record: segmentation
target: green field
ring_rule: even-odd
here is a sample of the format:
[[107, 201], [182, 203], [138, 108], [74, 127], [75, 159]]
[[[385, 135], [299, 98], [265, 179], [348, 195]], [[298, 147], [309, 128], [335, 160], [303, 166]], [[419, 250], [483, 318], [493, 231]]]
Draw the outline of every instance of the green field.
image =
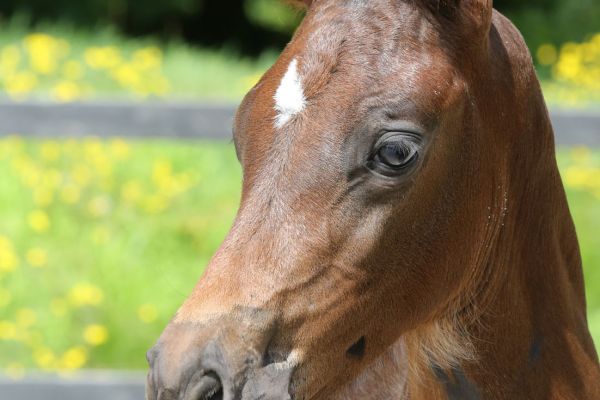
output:
[[66, 102], [95, 99], [161, 100], [188, 100], [237, 101], [250, 89], [277, 58], [277, 51], [265, 51], [263, 55], [257, 58], [242, 57], [232, 49], [209, 50], [191, 46], [181, 41], [166, 42], [150, 38], [127, 38], [117, 34], [110, 28], [88, 31], [62, 24], [39, 25], [33, 30], [18, 19], [3, 22], [0, 18], [0, 92], [16, 101], [30, 99]]
[[[32, 29], [22, 20], [16, 18], [6, 21], [0, 21], [0, 94], [19, 102], [29, 99], [65, 102], [100, 99], [203, 101], [236, 102], [252, 87], [277, 58], [278, 50], [267, 50], [258, 58], [241, 57], [234, 49], [209, 50], [188, 45], [178, 40], [162, 41], [151, 38], [127, 38], [108, 28], [88, 31], [62, 24], [41, 24]], [[579, 43], [569, 43], [559, 46], [544, 44], [533, 53], [548, 103], [553, 107], [600, 109], [600, 34], [590, 34], [587, 39]]]
[[[81, 140], [25, 140], [17, 136], [0, 139], [0, 339], [0, 368], [17, 377], [26, 369], [71, 370], [82, 368], [111, 368], [132, 369], [145, 368], [144, 354], [194, 285], [212, 254], [228, 230], [239, 202], [240, 170], [231, 144], [206, 142], [101, 140], [93, 138]], [[581, 243], [587, 277], [590, 320], [597, 344], [600, 340], [600, 237], [597, 233], [600, 225], [600, 153], [582, 149], [560, 151], [560, 161]]]

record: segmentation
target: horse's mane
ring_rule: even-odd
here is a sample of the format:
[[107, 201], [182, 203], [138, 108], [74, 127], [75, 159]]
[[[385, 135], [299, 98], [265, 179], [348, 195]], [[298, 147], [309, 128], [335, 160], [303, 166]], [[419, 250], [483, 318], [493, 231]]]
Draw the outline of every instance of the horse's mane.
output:
[[[423, 2], [431, 8], [435, 10], [452, 9], [456, 8], [460, 0], [428, 0]], [[308, 8], [313, 2], [313, 0], [283, 0], [283, 1], [296, 7], [304, 8]]]

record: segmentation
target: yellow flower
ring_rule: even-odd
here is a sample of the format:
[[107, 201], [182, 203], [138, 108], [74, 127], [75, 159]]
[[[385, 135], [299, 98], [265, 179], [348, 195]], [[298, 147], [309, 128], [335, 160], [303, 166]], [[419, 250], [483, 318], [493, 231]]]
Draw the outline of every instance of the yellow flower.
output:
[[80, 87], [77, 83], [69, 81], [62, 81], [57, 84], [53, 89], [53, 94], [55, 99], [61, 102], [71, 102], [81, 97], [82, 92]]
[[30, 347], [31, 348], [37, 348], [41, 347], [44, 340], [42, 333], [38, 331], [33, 331], [30, 330], [19, 333], [22, 337], [21, 339], [22, 343]]
[[0, 236], [0, 273], [9, 273], [14, 271], [18, 267], [19, 261], [18, 257], [14, 251], [12, 244], [7, 238]]
[[64, 140], [62, 143], [62, 148], [63, 154], [64, 154], [70, 158], [78, 158], [80, 157], [81, 147], [80, 141], [77, 140], [72, 138], [71, 138]]
[[9, 64], [17, 66], [21, 60], [21, 51], [18, 46], [14, 45], [5, 46], [0, 53], [0, 65]]
[[567, 43], [562, 46], [552, 72], [556, 80], [570, 85], [556, 90], [560, 97], [575, 105], [598, 90], [600, 90], [600, 40], [596, 35], [587, 41], [580, 43]]
[[88, 160], [97, 176], [108, 177], [112, 171], [111, 161], [108, 153], [103, 143], [98, 138], [88, 138], [84, 143], [84, 148], [83, 148], [85, 156]]
[[128, 88], [133, 87], [139, 84], [141, 80], [140, 75], [133, 65], [127, 64], [122, 64], [116, 68], [111, 71], [112, 77], [124, 87]]
[[12, 322], [5, 320], [1, 320], [0, 323], [0, 340], [15, 340], [17, 336], [17, 330], [16, 325]]
[[164, 196], [158, 195], [152, 195], [144, 199], [143, 206], [145, 211], [150, 214], [158, 214], [162, 212], [168, 208], [169, 204], [168, 200]]
[[71, 60], [66, 62], [63, 68], [63, 74], [66, 80], [70, 81], [77, 80], [82, 78], [84, 74], [84, 69], [80, 62], [75, 60]]
[[154, 322], [157, 318], [158, 314], [157, 310], [155, 306], [151, 304], [144, 304], [139, 307], [137, 313], [138, 317], [141, 321], [146, 323], [150, 323]]
[[33, 352], [33, 358], [37, 366], [41, 368], [46, 370], [50, 369], [55, 365], [56, 361], [56, 357], [52, 350], [44, 346], [36, 348]]
[[90, 201], [88, 205], [88, 210], [90, 214], [94, 217], [100, 217], [108, 215], [110, 213], [112, 206], [110, 198], [103, 196], [97, 196]]
[[564, 173], [564, 180], [567, 186], [574, 188], [584, 189], [587, 188], [593, 189], [596, 185], [600, 185], [600, 170], [595, 169], [590, 167], [582, 166], [573, 166], [566, 169]]
[[60, 317], [66, 315], [68, 308], [66, 301], [62, 299], [59, 298], [51, 300], [50, 309], [53, 315]]
[[10, 96], [18, 100], [23, 99], [25, 95], [26, 95], [36, 88], [38, 82], [37, 78], [33, 73], [29, 72], [21, 72], [13, 75], [10, 79], [5, 82], [5, 90], [8, 94]]
[[78, 165], [73, 168], [71, 175], [74, 182], [81, 186], [87, 185], [91, 179], [92, 174], [89, 167], [85, 165]]
[[25, 157], [13, 159], [13, 168], [19, 172], [22, 183], [30, 188], [38, 187], [42, 180], [42, 174], [40, 169], [30, 163]]
[[263, 75], [262, 73], [254, 73], [256, 74], [249, 75], [245, 77], [244, 77], [242, 82], [244, 86], [245, 89], [249, 90], [252, 88], [259, 82]]
[[38, 233], [43, 233], [48, 231], [50, 227], [50, 220], [47, 213], [41, 210], [35, 210], [30, 212], [28, 216], [28, 223], [32, 230]]
[[78, 187], [72, 184], [69, 184], [62, 188], [61, 193], [61, 197], [63, 201], [67, 204], [74, 204], [78, 202], [80, 198], [80, 191]]
[[127, 158], [130, 154], [130, 147], [128, 143], [122, 139], [118, 138], [111, 140], [109, 146], [111, 154], [116, 158], [122, 160]]
[[172, 178], [172, 167], [171, 163], [167, 160], [158, 160], [154, 162], [152, 176], [153, 181], [157, 187], [163, 187], [169, 185]]
[[30, 327], [36, 323], [37, 319], [36, 313], [32, 309], [26, 308], [22, 308], [17, 311], [16, 316], [16, 321], [18, 326], [27, 328]]
[[171, 90], [171, 84], [165, 77], [161, 76], [149, 82], [151, 89], [152, 92], [157, 95], [163, 95], [167, 93]]
[[79, 283], [72, 287], [69, 293], [69, 299], [70, 303], [74, 305], [79, 307], [88, 305], [92, 306], [96, 306], [102, 303], [104, 295], [101, 289], [93, 285], [86, 283]]
[[54, 193], [49, 189], [45, 187], [40, 186], [33, 189], [33, 201], [35, 205], [41, 208], [49, 206], [53, 202], [54, 198]]
[[91, 160], [93, 164], [94, 169], [97, 175], [104, 178], [109, 178], [112, 172], [112, 167], [110, 159], [105, 155], [103, 155], [98, 157]]
[[63, 179], [62, 174], [59, 170], [54, 169], [50, 169], [43, 172], [42, 177], [43, 175], [43, 182], [46, 187], [51, 188], [53, 189], [58, 187], [61, 183]]
[[148, 47], [135, 51], [133, 55], [133, 62], [136, 68], [142, 70], [146, 70], [159, 67], [162, 62], [162, 53], [160, 49], [156, 47]]
[[104, 326], [97, 324], [93, 324], [87, 326], [84, 331], [83, 336], [85, 341], [89, 344], [93, 346], [98, 346], [104, 344], [108, 339], [108, 330]]
[[551, 44], [544, 44], [538, 48], [537, 52], [537, 56], [539, 63], [546, 66], [554, 64], [558, 58], [558, 54], [557, 50], [555, 46]]
[[85, 348], [80, 346], [72, 348], [65, 352], [61, 359], [60, 364], [61, 368], [67, 370], [74, 370], [79, 369], [84, 366], [87, 361], [87, 352]]
[[100, 245], [105, 244], [110, 240], [110, 234], [109, 230], [105, 227], [98, 227], [93, 230], [92, 235], [92, 240], [96, 245]]
[[119, 65], [122, 61], [119, 49], [112, 47], [91, 47], [86, 49], [84, 53], [84, 58], [86, 62], [91, 68], [96, 69], [109, 69], [114, 68]]
[[3, 248], [12, 248], [12, 246], [13, 246], [11, 241], [8, 237], [1, 235], [0, 236], [0, 249]]
[[92, 159], [98, 158], [104, 156], [104, 147], [102, 142], [96, 137], [90, 137], [85, 139], [85, 141], [83, 144], [83, 149], [86, 157]]
[[0, 160], [9, 157], [13, 157], [17, 155], [22, 152], [23, 148], [23, 139], [19, 136], [12, 134], [0, 138]]
[[61, 152], [60, 145], [55, 141], [46, 141], [41, 144], [40, 152], [43, 160], [52, 162], [60, 158]]
[[46, 266], [47, 262], [47, 252], [40, 248], [32, 248], [27, 252], [26, 257], [27, 261], [32, 267], [41, 268]]
[[0, 53], [0, 68], [2, 69], [3, 75], [12, 75], [15, 71], [20, 63], [21, 57], [21, 53], [20, 48], [14, 45], [10, 45], [3, 48]]
[[591, 154], [592, 154], [591, 150], [587, 147], [583, 146], [579, 146], [572, 149], [570, 153], [572, 159], [577, 163], [586, 163], [591, 160]]
[[68, 43], [56, 39], [48, 35], [39, 33], [35, 33], [27, 36], [24, 40], [26, 48], [29, 54], [31, 66], [35, 72], [46, 75], [52, 74], [57, 69], [58, 60], [68, 52]]
[[18, 264], [18, 258], [14, 250], [12, 242], [6, 236], [0, 235], [0, 273], [12, 272], [17, 268]]
[[130, 204], [135, 204], [142, 196], [142, 191], [140, 183], [136, 181], [128, 181], [122, 186], [121, 191], [121, 198], [126, 202]]
[[7, 290], [3, 288], [0, 288], [0, 308], [3, 308], [7, 306], [12, 300], [12, 294]]

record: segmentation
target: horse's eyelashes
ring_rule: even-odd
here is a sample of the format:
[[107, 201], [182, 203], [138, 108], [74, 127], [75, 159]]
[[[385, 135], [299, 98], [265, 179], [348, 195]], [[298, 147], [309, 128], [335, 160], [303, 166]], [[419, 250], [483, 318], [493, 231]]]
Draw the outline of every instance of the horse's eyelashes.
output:
[[399, 168], [403, 166], [409, 162], [416, 153], [414, 150], [402, 143], [395, 142], [397, 143], [387, 143], [382, 146], [378, 151], [377, 155], [380, 161], [384, 163], [388, 166], [392, 168]]
[[402, 133], [389, 133], [383, 136], [376, 144], [367, 165], [370, 170], [380, 175], [391, 177], [395, 177], [406, 173], [410, 167], [414, 165], [418, 158], [420, 149], [420, 141], [414, 134]]

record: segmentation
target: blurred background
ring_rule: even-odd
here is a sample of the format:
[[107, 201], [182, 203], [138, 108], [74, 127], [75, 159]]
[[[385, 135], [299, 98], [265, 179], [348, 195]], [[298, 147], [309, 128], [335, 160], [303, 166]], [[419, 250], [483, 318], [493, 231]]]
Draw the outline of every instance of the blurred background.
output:
[[[108, 137], [92, 130], [79, 137], [33, 137], [26, 131], [2, 132], [0, 139], [0, 371], [16, 379], [31, 371], [74, 371], [84, 369], [145, 370], [145, 353], [195, 284], [230, 225], [239, 201], [240, 169], [229, 140], [146, 138], [129, 138], [126, 131]], [[15, 104], [136, 103], [234, 105], [273, 62], [302, 17], [302, 12], [282, 5], [278, 0], [145, 0], [1, 0], [0, 5], [0, 108]], [[548, 103], [553, 110], [600, 116], [600, 0], [495, 0], [495, 6], [511, 18], [523, 32], [534, 58]], [[580, 144], [558, 147], [559, 161], [579, 235], [587, 280], [590, 324], [597, 344], [600, 339], [600, 148]]]

